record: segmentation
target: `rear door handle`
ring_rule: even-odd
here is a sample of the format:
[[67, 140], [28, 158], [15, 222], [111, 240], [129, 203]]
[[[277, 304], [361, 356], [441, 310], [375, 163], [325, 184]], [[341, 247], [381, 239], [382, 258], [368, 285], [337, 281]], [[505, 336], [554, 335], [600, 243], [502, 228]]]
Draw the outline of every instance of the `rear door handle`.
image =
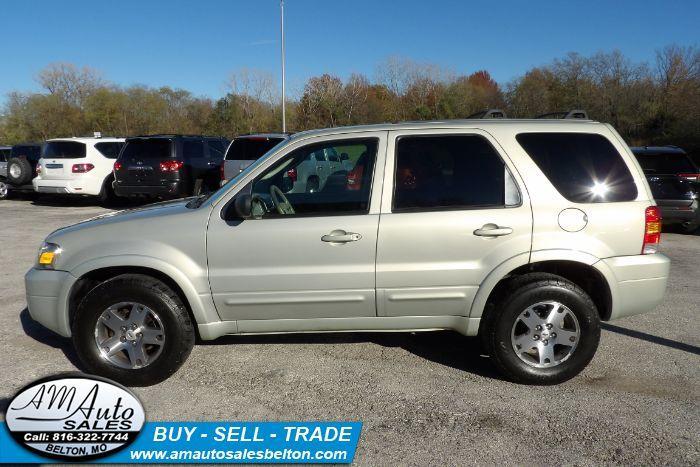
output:
[[359, 240], [363, 237], [358, 233], [348, 232], [341, 230], [335, 230], [330, 233], [321, 237], [322, 242], [337, 243], [343, 243], [354, 242]]
[[492, 237], [503, 236], [511, 234], [513, 231], [513, 229], [509, 227], [503, 227], [496, 225], [498, 224], [489, 223], [474, 231], [473, 234], [477, 236]]

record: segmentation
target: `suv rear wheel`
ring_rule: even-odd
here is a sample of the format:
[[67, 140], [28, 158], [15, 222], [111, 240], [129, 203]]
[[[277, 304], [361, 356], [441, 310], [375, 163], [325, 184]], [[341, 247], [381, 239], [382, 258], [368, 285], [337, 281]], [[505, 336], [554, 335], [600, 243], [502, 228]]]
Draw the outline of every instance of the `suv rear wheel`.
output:
[[79, 358], [89, 372], [104, 376], [127, 385], [138, 386], [152, 385], [162, 381], [174, 373], [186, 359], [194, 344], [194, 330], [187, 311], [179, 297], [167, 285], [149, 275], [127, 274], [106, 281], [91, 290], [81, 301], [72, 324], [73, 341]]
[[557, 384], [574, 377], [586, 367], [596, 352], [600, 336], [600, 319], [595, 305], [587, 294], [575, 284], [559, 276], [543, 273], [532, 273], [515, 278], [501, 294], [503, 298], [497, 301], [484, 318], [481, 336], [486, 349], [501, 372], [512, 381], [529, 384]]

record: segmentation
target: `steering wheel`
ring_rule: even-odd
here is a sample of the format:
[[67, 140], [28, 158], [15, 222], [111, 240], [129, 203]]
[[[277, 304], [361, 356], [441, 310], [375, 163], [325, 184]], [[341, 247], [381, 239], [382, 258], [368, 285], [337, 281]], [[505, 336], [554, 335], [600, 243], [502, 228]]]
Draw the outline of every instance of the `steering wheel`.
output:
[[295, 211], [291, 204], [282, 191], [275, 185], [271, 185], [270, 190], [271, 197], [276, 209], [279, 214], [286, 215], [291, 215], [295, 214]]

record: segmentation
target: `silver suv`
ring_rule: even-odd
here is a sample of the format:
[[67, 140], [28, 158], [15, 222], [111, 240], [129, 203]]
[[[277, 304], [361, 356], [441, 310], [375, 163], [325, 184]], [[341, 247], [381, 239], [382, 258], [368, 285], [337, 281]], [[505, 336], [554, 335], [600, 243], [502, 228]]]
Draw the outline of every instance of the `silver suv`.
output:
[[[381, 125], [327, 129], [296, 134], [247, 168], [214, 194], [113, 213], [58, 230], [48, 236], [26, 278], [28, 308], [34, 319], [63, 336], [72, 336], [77, 353], [87, 370], [133, 385], [153, 384], [170, 376], [186, 359], [196, 339], [211, 340], [223, 335], [296, 332], [453, 330], [468, 336], [480, 335], [495, 365], [511, 380], [536, 384], [559, 383], [578, 374], [591, 361], [599, 343], [600, 322], [649, 311], [662, 301], [669, 271], [669, 259], [656, 251], [660, 240], [660, 216], [642, 171], [626, 144], [610, 125], [590, 121], [502, 120], [493, 119]], [[328, 175], [323, 187], [315, 191], [294, 189], [300, 179], [289, 181], [289, 173], [318, 151], [348, 154], [347, 165]]]

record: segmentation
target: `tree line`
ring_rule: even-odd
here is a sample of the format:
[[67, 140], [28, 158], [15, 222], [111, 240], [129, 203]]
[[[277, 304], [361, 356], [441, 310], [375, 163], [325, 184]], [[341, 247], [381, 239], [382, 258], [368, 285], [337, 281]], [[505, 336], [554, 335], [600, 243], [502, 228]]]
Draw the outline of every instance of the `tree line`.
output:
[[[486, 108], [501, 108], [511, 117], [531, 117], [550, 112], [578, 108], [586, 110], [591, 118], [612, 124], [630, 144], [675, 144], [696, 151], [700, 148], [700, 48], [672, 45], [659, 50], [651, 63], [635, 63], [618, 51], [587, 56], [571, 53], [546, 65], [535, 67], [508, 83], [498, 84], [485, 69], [461, 76], [439, 66], [396, 57], [389, 58], [378, 65], [373, 80], [362, 74], [353, 74], [344, 79], [329, 73], [309, 78], [295, 98], [287, 102], [287, 119], [290, 131], [346, 125], [414, 120], [433, 120], [463, 118]], [[243, 133], [280, 131], [281, 109], [277, 83], [272, 74], [257, 70], [242, 69], [230, 76], [227, 95], [219, 99], [195, 96], [189, 91], [167, 87], [121, 86], [109, 83], [94, 69], [63, 63], [49, 65], [37, 77], [41, 92], [10, 92], [0, 116], [0, 144], [45, 140], [53, 137], [89, 135], [94, 131], [121, 136], [162, 133], [214, 134], [231, 137]]]

